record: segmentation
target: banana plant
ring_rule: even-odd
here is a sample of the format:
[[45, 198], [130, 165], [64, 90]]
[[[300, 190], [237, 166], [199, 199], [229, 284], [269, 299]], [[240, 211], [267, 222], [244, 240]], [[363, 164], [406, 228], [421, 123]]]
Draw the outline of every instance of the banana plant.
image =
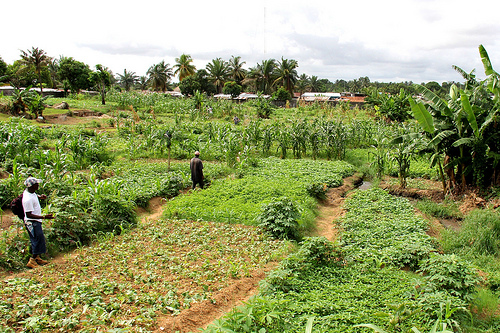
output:
[[[479, 82], [471, 75], [465, 76], [467, 83], [465, 89], [459, 89], [455, 84], [451, 87], [446, 99], [442, 99], [425, 87], [420, 85], [415, 85], [416, 91], [421, 94], [427, 105], [420, 101], [416, 102], [410, 98], [410, 105], [414, 116], [426, 134], [428, 141], [428, 148], [432, 150], [434, 154], [431, 163], [439, 165], [444, 191], [446, 191], [444, 177], [441, 164], [453, 175], [456, 166], [456, 172], [460, 179], [462, 188], [473, 183], [478, 186], [485, 186], [484, 176], [489, 173], [488, 166], [488, 159], [500, 160], [499, 152], [491, 148], [500, 137], [492, 128], [498, 117], [500, 91], [499, 74], [493, 70], [487, 54], [484, 47], [480, 46], [480, 53], [487, 77], [485, 81]], [[484, 98], [486, 87], [493, 96], [494, 105], [488, 98]], [[444, 163], [444, 159], [448, 159], [449, 163]], [[495, 172], [498, 163], [493, 166]]]

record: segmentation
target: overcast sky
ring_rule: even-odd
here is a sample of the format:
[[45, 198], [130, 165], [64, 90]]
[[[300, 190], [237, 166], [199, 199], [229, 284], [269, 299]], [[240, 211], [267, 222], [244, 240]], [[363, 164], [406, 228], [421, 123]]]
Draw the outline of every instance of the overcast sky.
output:
[[482, 43], [488, 52], [494, 68], [500, 70], [500, 23], [497, 0], [368, 0], [346, 1], [329, 0], [287, 1], [257, 0], [252, 1], [222, 0], [163, 1], [157, 0], [99, 0], [73, 1], [67, 0], [37, 1], [29, 0], [19, 1], [7, 0], [0, 4], [2, 28], [0, 43], [0, 56], [9, 64], [20, 58], [20, 51], [38, 47], [52, 57], [72, 57], [94, 68], [99, 63], [120, 74], [126, 69], [140, 76], [145, 75], [150, 66], [163, 60], [173, 66], [177, 57], [184, 53], [191, 55], [197, 69], [205, 68], [208, 62], [218, 57], [228, 61], [232, 55], [240, 56], [247, 69], [267, 59], [294, 59], [298, 61], [298, 73], [334, 81], [338, 79], [350, 80], [368, 76], [371, 81], [388, 82], [412, 81], [416, 83], [432, 81], [462, 81], [461, 76], [451, 68], [453, 64], [468, 72], [476, 69], [478, 78], [485, 78], [477, 47]]

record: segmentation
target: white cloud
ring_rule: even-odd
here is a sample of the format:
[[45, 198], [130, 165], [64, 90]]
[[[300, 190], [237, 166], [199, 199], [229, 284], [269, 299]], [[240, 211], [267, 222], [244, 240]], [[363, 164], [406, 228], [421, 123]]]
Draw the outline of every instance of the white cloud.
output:
[[226, 0], [180, 2], [174, 1], [144, 0], [140, 1], [90, 0], [82, 2], [55, 0], [48, 2], [26, 0], [22, 2], [9, 1], [2, 5], [4, 31], [0, 51], [0, 56], [9, 64], [19, 58], [20, 51], [39, 46], [52, 57], [70, 56], [93, 67], [99, 62], [119, 74], [125, 69], [144, 75], [150, 66], [162, 60], [174, 65], [176, 57], [184, 53], [191, 55], [197, 68], [203, 68], [216, 56], [228, 60], [232, 55], [241, 56], [247, 67], [252, 67], [265, 59], [282, 57], [297, 60], [299, 64], [298, 72], [330, 79], [352, 79], [367, 75], [373, 81], [399, 81], [410, 80], [415, 82], [461, 80], [460, 76], [450, 68], [454, 64], [469, 72], [475, 67], [480, 77], [482, 67], [478, 52], [479, 43], [485, 45], [494, 66], [500, 66], [500, 46], [497, 40], [500, 29], [493, 0], [477, 0], [473, 2], [462, 0], [360, 0], [356, 2], [311, 0], [307, 1], [258, 0], [253, 2]]

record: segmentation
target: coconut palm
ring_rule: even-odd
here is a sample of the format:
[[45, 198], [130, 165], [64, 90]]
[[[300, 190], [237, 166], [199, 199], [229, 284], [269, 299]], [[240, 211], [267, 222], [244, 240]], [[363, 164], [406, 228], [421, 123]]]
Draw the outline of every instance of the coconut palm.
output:
[[265, 94], [270, 94], [272, 91], [272, 86], [275, 79], [274, 73], [276, 67], [276, 63], [274, 59], [269, 59], [263, 61], [255, 67], [251, 68], [247, 76], [246, 82], [253, 84], [256, 90], [264, 93]]
[[175, 58], [176, 64], [172, 67], [175, 69], [174, 74], [174, 75], [178, 75], [180, 81], [184, 80], [183, 79], [196, 73], [196, 68], [195, 66], [191, 64], [193, 60], [191, 56], [190, 55], [182, 54], [179, 58]]
[[150, 67], [147, 72], [148, 77], [148, 81], [154, 91], [160, 91], [165, 92], [170, 81], [173, 75], [172, 69], [168, 63], [165, 63], [163, 59], [161, 62]]
[[57, 59], [52, 59], [48, 65], [48, 68], [50, 75], [52, 83], [52, 88], [53, 88], [57, 87], [59, 79], [58, 73], [59, 67], [59, 60]]
[[38, 82], [40, 86], [40, 91], [43, 92], [42, 79], [42, 69], [50, 64], [52, 58], [47, 56], [44, 50], [38, 48], [32, 47], [32, 49], [25, 51], [21, 50], [21, 60], [24, 65], [28, 66], [34, 66], [36, 75], [38, 76]]
[[230, 69], [228, 63], [220, 58], [212, 59], [212, 62], [207, 64], [207, 70], [209, 73], [209, 79], [213, 82], [216, 87], [218, 93], [221, 93], [223, 87], [229, 76]]
[[230, 75], [232, 79], [236, 82], [241, 85], [241, 82], [245, 79], [246, 73], [245, 68], [244, 70], [243, 65], [247, 62], [241, 62], [241, 57], [239, 56], [232, 56], [230, 60], [229, 61]]
[[298, 76], [296, 69], [298, 66], [298, 61], [291, 59], [285, 59], [282, 57], [280, 63], [279, 61], [276, 69], [277, 77], [274, 82], [275, 85], [280, 84], [293, 96], [295, 86]]
[[319, 92], [320, 90], [320, 83], [317, 76], [311, 76], [308, 87], [310, 92]]
[[142, 90], [146, 90], [147, 89], [148, 79], [146, 76], [140, 76], [138, 81], [140, 89]]
[[308, 88], [310, 85], [310, 80], [307, 74], [302, 74], [298, 79], [296, 84], [296, 88], [301, 95], [305, 92], [306, 92]]
[[127, 91], [129, 91], [132, 86], [137, 82], [138, 82], [139, 78], [136, 74], [135, 72], [128, 72], [125, 68], [122, 76], [122, 74], [117, 74], [119, 84]]

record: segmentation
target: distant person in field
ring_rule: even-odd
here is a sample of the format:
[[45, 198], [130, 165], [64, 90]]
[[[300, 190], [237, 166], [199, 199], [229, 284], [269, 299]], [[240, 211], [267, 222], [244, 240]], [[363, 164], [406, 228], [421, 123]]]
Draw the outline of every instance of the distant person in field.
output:
[[42, 180], [32, 177], [28, 177], [24, 183], [26, 187], [25, 191], [23, 193], [23, 197], [22, 202], [25, 215], [24, 222], [29, 235], [31, 245], [30, 250], [32, 256], [29, 260], [27, 267], [31, 268], [35, 268], [40, 265], [44, 265], [48, 263], [47, 261], [42, 259], [39, 255], [46, 253], [46, 245], [45, 238], [42, 227], [42, 219], [53, 219], [54, 217], [52, 214], [42, 215], [41, 207], [38, 199], [46, 200], [46, 195], [37, 195], [36, 193]]
[[190, 162], [190, 166], [192, 183], [192, 189], [196, 189], [195, 188], [198, 183], [201, 189], [205, 188], [204, 187], [204, 183], [203, 166], [202, 160], [199, 157], [200, 153], [201, 152], [197, 151], [195, 153], [195, 157], [192, 158]]

